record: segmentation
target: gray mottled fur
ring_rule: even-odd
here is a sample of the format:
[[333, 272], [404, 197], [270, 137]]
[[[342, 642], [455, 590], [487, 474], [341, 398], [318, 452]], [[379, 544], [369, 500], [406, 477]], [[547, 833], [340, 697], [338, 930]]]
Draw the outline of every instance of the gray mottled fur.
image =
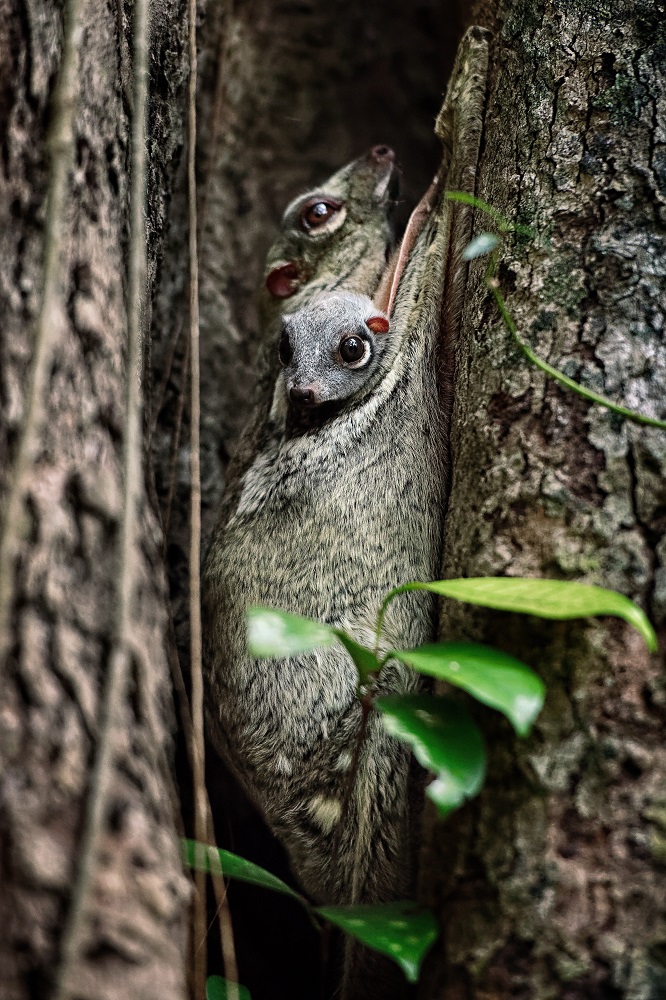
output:
[[[436, 319], [422, 322], [423, 310], [401, 300], [389, 335], [376, 369], [334, 416], [313, 428], [289, 430], [289, 407], [284, 376], [278, 375], [263, 447], [242, 478], [238, 501], [216, 534], [205, 568], [206, 619], [211, 627], [206, 658], [214, 698], [208, 700], [210, 722], [223, 752], [288, 849], [295, 872], [312, 897], [331, 902], [391, 899], [404, 893], [407, 870], [405, 841], [407, 750], [387, 735], [378, 716], [371, 716], [345, 830], [336, 831], [360, 718], [355, 669], [346, 652], [335, 647], [287, 660], [258, 662], [247, 655], [244, 614], [249, 604], [268, 604], [338, 625], [366, 641], [383, 595], [402, 581], [435, 578], [440, 560], [444, 447], [438, 414], [435, 355]], [[387, 624], [389, 642], [409, 647], [434, 638], [434, 607], [430, 596], [411, 594], [393, 602]], [[325, 315], [327, 332], [335, 336], [336, 314], [365, 305], [356, 298], [341, 303], [339, 295], [313, 302], [297, 316], [298, 327], [310, 336]], [[382, 689], [396, 693], [415, 686], [409, 670], [392, 661], [382, 673]], [[336, 858], [333, 848], [337, 835], [340, 839]]]
[[[408, 752], [387, 734], [378, 715], [371, 713], [344, 830], [338, 826], [361, 715], [354, 665], [341, 647], [332, 647], [286, 660], [255, 661], [246, 650], [245, 611], [253, 603], [270, 605], [339, 625], [366, 642], [381, 600], [388, 590], [406, 580], [436, 578], [441, 561], [445, 449], [437, 373], [437, 341], [442, 319], [441, 289], [456, 286], [446, 260], [453, 223], [450, 204], [440, 195], [404, 271], [384, 348], [366, 377], [320, 420], [298, 421], [289, 403], [284, 373], [271, 369], [272, 399], [255, 419], [254, 450], [245, 452], [227, 496], [205, 566], [204, 581], [208, 720], [213, 738], [289, 852], [295, 873], [313, 899], [331, 902], [367, 902], [400, 898], [408, 881], [407, 816]], [[438, 125], [438, 135], [453, 144], [460, 129], [459, 106], [466, 86], [472, 90], [476, 109], [482, 107], [486, 41], [477, 31], [464, 45]], [[393, 601], [387, 620], [387, 644], [409, 648], [434, 638], [436, 609], [427, 595], [410, 594]], [[316, 301], [311, 301], [289, 321], [305, 341], [338, 337], [344, 313], [360, 308], [359, 299], [325, 296]], [[347, 954], [343, 991], [345, 998], [397, 995], [374, 982], [374, 967], [353, 948]], [[381, 673], [381, 693], [412, 690], [416, 681], [406, 668], [391, 660]], [[443, 177], [460, 174], [449, 149], [444, 158]], [[478, 151], [478, 129], [469, 145]], [[462, 177], [468, 189], [470, 170]]]
[[[281, 299], [273, 297], [263, 282], [260, 294], [262, 329], [256, 357], [257, 384], [253, 412], [233, 454], [227, 473], [220, 514], [221, 523], [236, 501], [240, 480], [262, 447], [279, 367], [277, 347], [283, 313], [296, 312], [320, 293], [337, 289], [372, 295], [381, 279], [394, 239], [390, 218], [393, 206], [391, 191], [397, 168], [388, 161], [375, 159], [371, 150], [338, 171], [322, 184], [293, 200], [284, 212], [279, 233], [268, 254], [264, 278], [281, 265], [293, 263], [302, 279], [291, 296]], [[341, 202], [341, 212], [330, 223], [310, 233], [298, 225], [302, 207], [318, 195], [324, 200], [331, 198]]]

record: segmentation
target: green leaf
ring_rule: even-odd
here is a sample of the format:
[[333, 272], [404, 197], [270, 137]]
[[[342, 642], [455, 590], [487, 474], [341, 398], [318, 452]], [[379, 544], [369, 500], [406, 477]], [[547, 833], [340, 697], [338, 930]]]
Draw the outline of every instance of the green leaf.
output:
[[408, 981], [417, 982], [423, 958], [438, 936], [439, 930], [433, 915], [411, 901], [375, 905], [318, 907], [315, 912], [367, 946], [389, 957], [401, 967]]
[[528, 734], [535, 719], [543, 705], [545, 686], [538, 676], [527, 666], [511, 656], [494, 648], [478, 644], [461, 642], [424, 645], [413, 650], [392, 652], [392, 655], [406, 663], [419, 672], [448, 682], [467, 691], [479, 700], [505, 714], [519, 735], [524, 736]]
[[496, 223], [501, 232], [506, 233], [510, 232], [519, 235], [527, 236], [533, 239], [536, 237], [535, 231], [530, 227], [520, 224], [512, 223], [505, 219], [498, 210], [481, 199], [473, 195], [466, 192], [449, 190], [445, 192], [445, 199], [453, 201], [468, 204], [492, 218]]
[[428, 695], [396, 695], [378, 699], [374, 705], [383, 714], [384, 724], [390, 733], [411, 746], [419, 762], [427, 769], [436, 773], [437, 778], [426, 790], [443, 817], [459, 806], [468, 798], [475, 796], [482, 787], [486, 770], [486, 755], [482, 736], [463, 705], [446, 698]]
[[481, 577], [477, 578], [436, 581], [429, 583], [414, 582], [403, 585], [390, 593], [384, 603], [399, 593], [423, 589], [457, 600], [485, 607], [561, 620], [600, 615], [610, 615], [622, 618], [639, 632], [652, 652], [656, 652], [658, 647], [655, 632], [643, 611], [625, 596], [611, 590], [575, 582], [521, 578]]
[[499, 245], [500, 241], [496, 235], [488, 233], [482, 233], [473, 239], [464, 249], [462, 253], [463, 260], [471, 260], [489, 254]]
[[445, 199], [469, 205], [488, 215], [495, 221], [502, 232], [509, 232], [512, 228], [511, 223], [502, 216], [500, 212], [483, 200], [467, 192], [446, 190], [445, 193]]
[[359, 679], [359, 685], [366, 684], [370, 674], [379, 672], [380, 666], [378, 659], [371, 650], [359, 644], [346, 633], [335, 628], [335, 634], [352, 658], [357, 668]]
[[254, 606], [247, 611], [247, 632], [249, 653], [257, 657], [288, 657], [319, 647], [331, 645], [335, 638], [335, 632], [329, 627], [321, 623], [277, 609]]
[[206, 983], [206, 1000], [251, 1000], [251, 996], [249, 990], [245, 987], [239, 984], [232, 983], [218, 975], [214, 975], [207, 978]]
[[303, 898], [294, 890], [276, 876], [251, 862], [233, 853], [189, 839], [183, 838], [181, 842], [185, 864], [189, 867], [215, 874], [220, 874], [282, 893], [303, 902]]

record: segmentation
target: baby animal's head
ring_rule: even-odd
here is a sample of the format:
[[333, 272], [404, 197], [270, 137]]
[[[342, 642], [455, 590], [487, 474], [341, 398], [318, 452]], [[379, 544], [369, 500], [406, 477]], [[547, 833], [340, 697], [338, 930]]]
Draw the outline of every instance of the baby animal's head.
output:
[[291, 406], [300, 412], [311, 411], [326, 404], [340, 403], [357, 394], [377, 372], [391, 334], [389, 318], [376, 307], [368, 296], [347, 292], [323, 294], [299, 311], [284, 316], [279, 345], [279, 355], [288, 398]]

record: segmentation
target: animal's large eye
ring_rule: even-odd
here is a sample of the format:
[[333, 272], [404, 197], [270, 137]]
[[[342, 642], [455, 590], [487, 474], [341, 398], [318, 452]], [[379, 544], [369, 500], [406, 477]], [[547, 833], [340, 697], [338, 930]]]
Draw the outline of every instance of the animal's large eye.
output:
[[318, 197], [308, 200], [302, 208], [300, 218], [302, 227], [305, 231], [309, 231], [323, 225], [331, 219], [340, 210], [342, 203], [334, 199]]
[[349, 336], [342, 340], [339, 347], [339, 352], [342, 359], [347, 364], [357, 367], [370, 357], [370, 346], [363, 338], [355, 336]]
[[283, 366], [287, 366], [290, 362], [293, 356], [293, 349], [288, 335], [286, 331], [283, 331], [280, 339], [278, 352], [279, 354], [279, 358]]

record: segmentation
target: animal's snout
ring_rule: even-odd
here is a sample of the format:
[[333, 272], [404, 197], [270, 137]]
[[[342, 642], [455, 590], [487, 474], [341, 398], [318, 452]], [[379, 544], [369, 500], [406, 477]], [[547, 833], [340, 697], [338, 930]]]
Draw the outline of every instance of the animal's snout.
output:
[[387, 145], [382, 144], [372, 147], [366, 155], [366, 161], [369, 165], [374, 176], [379, 179], [375, 193], [378, 198], [388, 198], [389, 202], [397, 200], [400, 192], [400, 180], [401, 172], [396, 160], [396, 155], [393, 149]]
[[292, 386], [289, 391], [289, 397], [292, 403], [298, 406], [309, 407], [317, 405], [321, 400], [320, 394], [313, 385], [305, 385], [303, 386]]
[[369, 153], [369, 158], [378, 163], [393, 163], [395, 160], [395, 153], [393, 149], [386, 145], [377, 145], [372, 147]]

